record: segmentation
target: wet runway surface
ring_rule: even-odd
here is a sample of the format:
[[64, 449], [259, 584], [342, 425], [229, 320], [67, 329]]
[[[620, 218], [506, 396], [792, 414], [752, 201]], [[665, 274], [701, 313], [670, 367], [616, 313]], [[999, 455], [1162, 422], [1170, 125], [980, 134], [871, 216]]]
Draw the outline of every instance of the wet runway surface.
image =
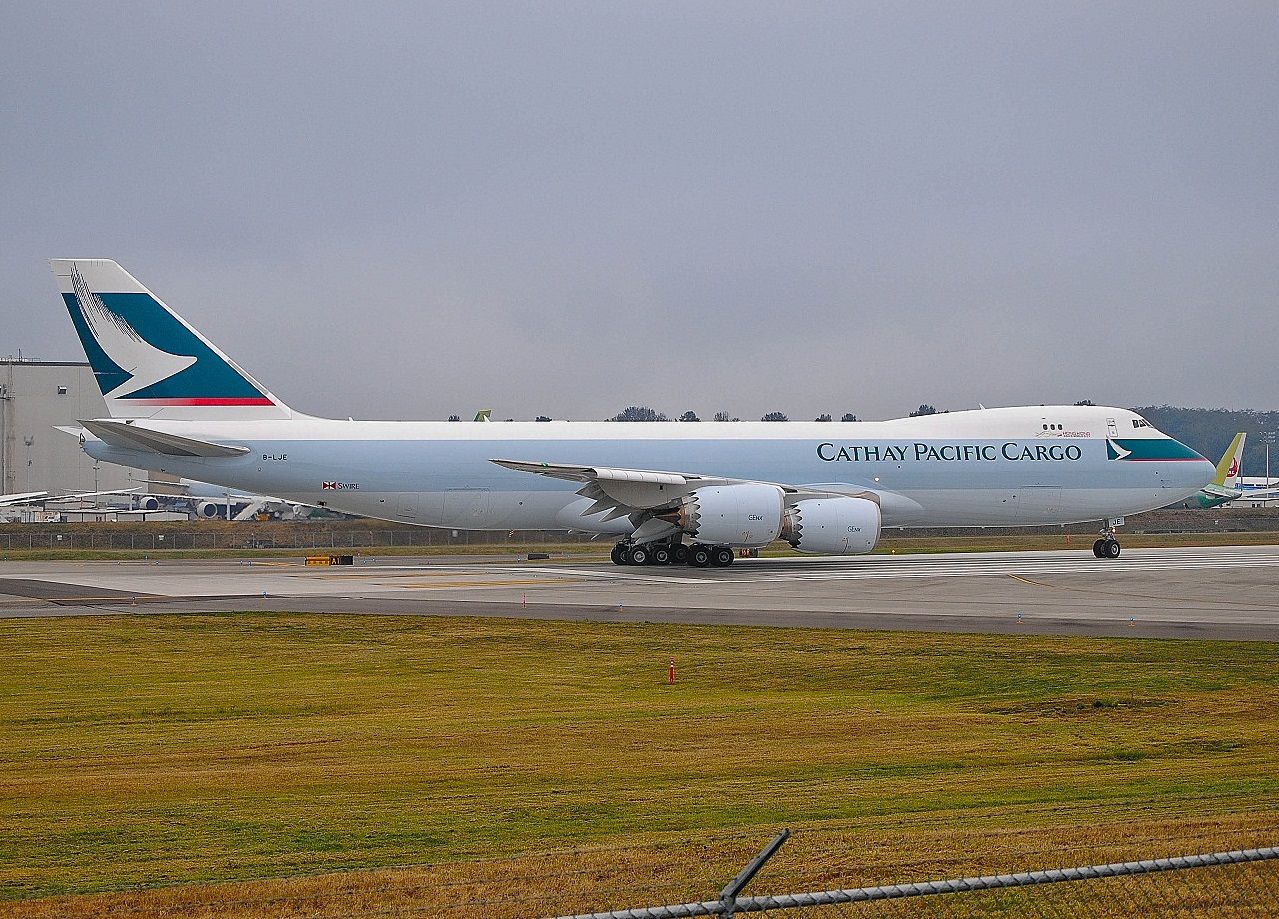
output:
[[1088, 551], [863, 556], [849, 559], [744, 559], [727, 569], [615, 567], [608, 563], [361, 559], [356, 567], [307, 568], [299, 558], [241, 561], [13, 562], [0, 563], [0, 618], [65, 615], [280, 610], [332, 613], [451, 615], [951, 631], [1279, 640], [1279, 546], [1126, 550], [1118, 560], [1098, 560]]

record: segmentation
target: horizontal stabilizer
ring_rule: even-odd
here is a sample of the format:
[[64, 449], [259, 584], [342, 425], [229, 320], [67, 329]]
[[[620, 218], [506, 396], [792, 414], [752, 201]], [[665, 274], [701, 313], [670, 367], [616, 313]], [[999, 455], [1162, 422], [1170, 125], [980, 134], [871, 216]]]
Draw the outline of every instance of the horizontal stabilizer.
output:
[[205, 457], [232, 457], [247, 454], [250, 449], [245, 446], [224, 444], [185, 437], [140, 426], [136, 422], [98, 419], [80, 422], [84, 428], [108, 444], [125, 449], [138, 450], [174, 456]]

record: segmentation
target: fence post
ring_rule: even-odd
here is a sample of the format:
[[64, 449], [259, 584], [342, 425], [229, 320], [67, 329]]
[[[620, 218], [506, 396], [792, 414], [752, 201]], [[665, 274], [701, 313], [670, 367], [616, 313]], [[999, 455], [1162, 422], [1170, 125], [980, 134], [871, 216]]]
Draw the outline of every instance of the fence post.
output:
[[784, 828], [772, 841], [768, 843], [752, 861], [745, 866], [742, 870], [720, 893], [719, 902], [720, 906], [717, 915], [722, 919], [733, 919], [738, 895], [772, 856], [777, 852], [790, 835], [789, 829]]

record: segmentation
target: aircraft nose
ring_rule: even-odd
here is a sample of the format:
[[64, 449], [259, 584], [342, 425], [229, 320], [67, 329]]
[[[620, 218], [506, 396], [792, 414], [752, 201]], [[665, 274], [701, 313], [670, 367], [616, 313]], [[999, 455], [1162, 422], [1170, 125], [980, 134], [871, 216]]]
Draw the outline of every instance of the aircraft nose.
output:
[[1187, 475], [1187, 486], [1201, 488], [1211, 483], [1215, 477], [1216, 469], [1213, 463], [1187, 446], [1178, 443], [1187, 453], [1197, 457], [1197, 461], [1185, 463]]

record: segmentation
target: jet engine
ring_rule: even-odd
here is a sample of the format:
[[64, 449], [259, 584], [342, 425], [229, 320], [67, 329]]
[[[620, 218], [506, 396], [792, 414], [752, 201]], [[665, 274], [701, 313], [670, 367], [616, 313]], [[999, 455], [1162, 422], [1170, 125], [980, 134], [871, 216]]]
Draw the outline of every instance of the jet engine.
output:
[[708, 486], [697, 489], [685, 498], [681, 506], [669, 514], [660, 514], [659, 518], [674, 524], [701, 543], [742, 547], [756, 547], [765, 545], [776, 539], [781, 529], [784, 510], [784, 492], [776, 486], [760, 483], [742, 483], [719, 486]]
[[210, 519], [218, 517], [225, 505], [206, 500], [197, 502], [194, 507], [196, 515], [201, 518]]
[[157, 497], [148, 495], [140, 498], [137, 505], [138, 509], [144, 511], [155, 511], [159, 509], [160, 503]]
[[787, 509], [781, 534], [796, 549], [803, 552], [826, 554], [860, 554], [870, 552], [879, 540], [881, 516], [879, 505], [868, 499], [843, 496], [802, 500]]

